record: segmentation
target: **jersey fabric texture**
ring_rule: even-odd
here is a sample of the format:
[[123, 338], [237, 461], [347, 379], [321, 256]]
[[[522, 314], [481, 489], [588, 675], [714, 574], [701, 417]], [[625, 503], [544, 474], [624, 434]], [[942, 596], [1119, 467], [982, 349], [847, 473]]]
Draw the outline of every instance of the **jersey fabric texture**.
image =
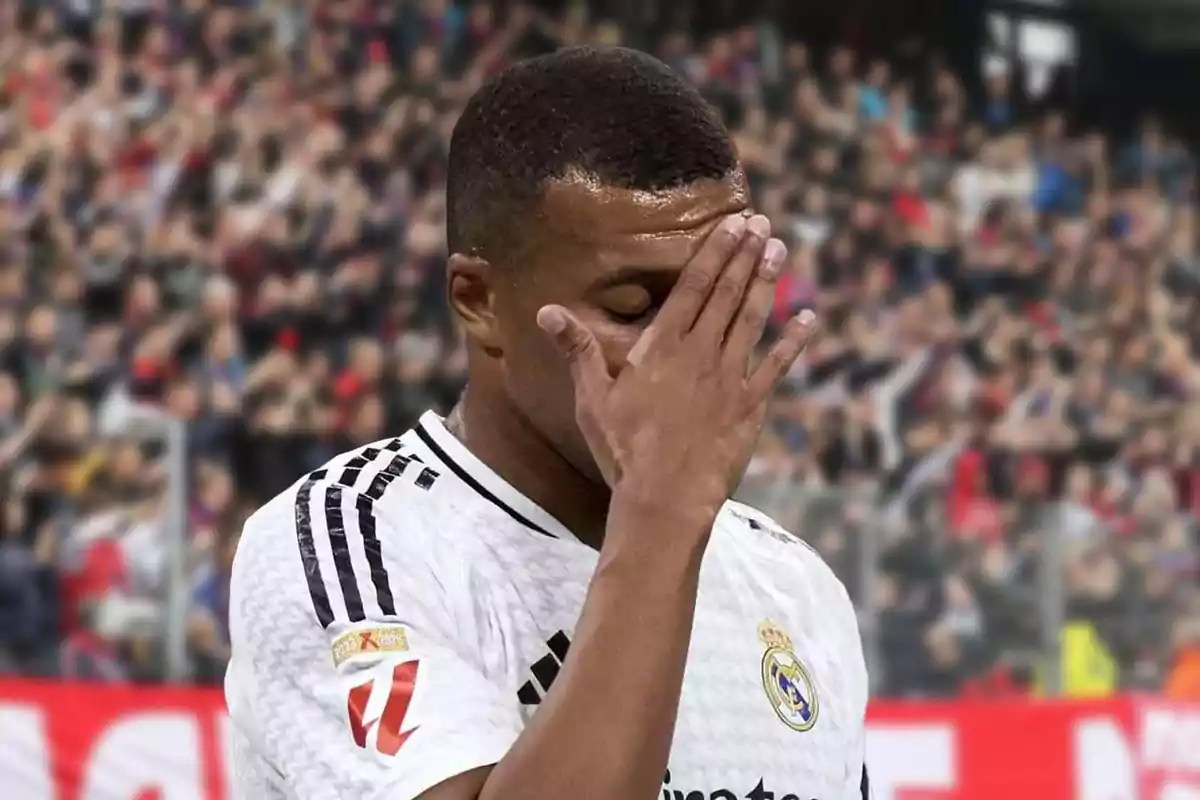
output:
[[[477, 460], [431, 412], [410, 432], [339, 456], [265, 505], [246, 524], [233, 567], [230, 624], [233, 654], [224, 684], [233, 728], [234, 796], [241, 799], [409, 800], [447, 778], [501, 760], [550, 689], [568, 651], [598, 554]], [[757, 511], [730, 501], [719, 514], [703, 561], [693, 634], [671, 754], [662, 789], [663, 799], [831, 800], [867, 795], [863, 758], [867, 679], [855, 614], [843, 585], [809, 547]]]

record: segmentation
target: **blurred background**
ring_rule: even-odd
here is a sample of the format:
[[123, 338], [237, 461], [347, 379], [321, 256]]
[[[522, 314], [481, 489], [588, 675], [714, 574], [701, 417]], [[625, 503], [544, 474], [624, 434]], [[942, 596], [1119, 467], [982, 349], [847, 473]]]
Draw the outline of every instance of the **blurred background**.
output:
[[[826, 334], [789, 376], [740, 494], [810, 541], [844, 579], [859, 609], [875, 695], [872, 759], [883, 764], [879, 798], [980, 797], [1159, 797], [1151, 773], [1200, 793], [1200, 238], [1195, 147], [1200, 128], [1200, 3], [1187, 0], [840, 0], [603, 0], [535, 3], [462, 0], [0, 0], [0, 677], [0, 722], [17, 707], [37, 709], [42, 728], [28, 735], [50, 767], [13, 799], [68, 796], [146, 800], [224, 796], [215, 756], [204, 749], [201, 790], [177, 790], [171, 778], [87, 777], [88, 737], [63, 739], [57, 719], [105, 707], [90, 729], [105, 730], [125, 707], [219, 708], [216, 692], [148, 687], [220, 684], [226, 658], [229, 561], [248, 512], [338, 452], [406, 429], [425, 408], [448, 409], [463, 384], [464, 355], [443, 303], [445, 155], [457, 112], [476, 86], [514, 59], [585, 40], [627, 44], [650, 51], [691, 78], [726, 118], [749, 174], [757, 205], [787, 237], [793, 257], [776, 296], [777, 323], [804, 306], [818, 309]], [[1075, 724], [1074, 707], [1110, 716], [1125, 750], [1087, 764], [1126, 772], [1090, 795], [1075, 778], [1037, 778], [1079, 769], [1078, 750], [1051, 743], [1047, 731]], [[1028, 785], [963, 755], [980, 736], [994, 752], [1007, 722], [1043, 729], [1024, 763]], [[932, 747], [914, 730], [942, 725], [954, 742], [940, 778], [887, 781]], [[1168, 737], [1153, 760], [1147, 730]]]

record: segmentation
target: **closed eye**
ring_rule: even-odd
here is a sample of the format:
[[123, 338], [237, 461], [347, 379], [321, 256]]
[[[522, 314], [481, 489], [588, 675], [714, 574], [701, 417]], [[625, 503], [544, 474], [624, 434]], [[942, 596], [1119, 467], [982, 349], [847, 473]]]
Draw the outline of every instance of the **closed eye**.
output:
[[633, 325], [634, 324], [647, 323], [653, 319], [658, 310], [658, 306], [651, 306], [639, 312], [620, 312], [609, 309], [605, 311], [611, 319], [621, 324]]
[[599, 305], [610, 318], [617, 323], [631, 325], [647, 322], [651, 320], [665, 298], [666, 292], [658, 292], [642, 284], [626, 283], [606, 288], [599, 299]]

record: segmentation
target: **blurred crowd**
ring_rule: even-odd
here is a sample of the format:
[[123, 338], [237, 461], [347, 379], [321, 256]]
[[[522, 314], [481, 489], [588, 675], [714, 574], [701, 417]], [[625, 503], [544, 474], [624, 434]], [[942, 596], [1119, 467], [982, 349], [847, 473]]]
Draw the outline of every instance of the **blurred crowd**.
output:
[[[425, 408], [448, 409], [463, 384], [464, 355], [443, 304], [445, 154], [456, 112], [477, 85], [514, 58], [586, 39], [619, 44], [624, 32], [575, 8], [553, 20], [515, 3], [503, 15], [485, 1], [125, 0], [117, 3], [0, 1], [0, 671], [108, 681], [161, 680], [170, 580], [183, 574], [189, 674], [199, 682], [220, 679], [227, 650], [228, 567], [242, 522], [249, 510], [340, 451], [406, 429]], [[1058, 672], [1093, 694], [1133, 687], [1200, 697], [1200, 402], [1200, 277], [1194, 160], [1183, 145], [1149, 119], [1131, 141], [1078, 130], [1051, 108], [1031, 113], [1014, 70], [990, 69], [981, 103], [936, 56], [898, 66], [836, 45], [811, 50], [763, 21], [699, 41], [672, 30], [647, 46], [702, 87], [733, 130], [760, 208], [785, 232], [794, 257], [777, 295], [778, 321], [805, 305], [819, 309], [825, 333], [783, 391], [743, 490], [825, 554], [862, 605], [878, 692], [906, 696], [1033, 691]], [[170, 539], [172, 458], [155, 408], [186, 422], [186, 532], [181, 555]]]

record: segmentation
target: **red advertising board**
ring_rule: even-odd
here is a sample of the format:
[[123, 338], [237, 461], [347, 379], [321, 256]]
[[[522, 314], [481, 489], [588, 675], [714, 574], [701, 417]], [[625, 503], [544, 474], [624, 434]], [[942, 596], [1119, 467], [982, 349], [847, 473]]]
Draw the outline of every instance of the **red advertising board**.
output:
[[1135, 737], [1134, 748], [1137, 758], [1140, 796], [1146, 798], [1162, 798], [1166, 800], [1200, 800], [1200, 703], [1181, 707], [1177, 704], [1147, 701], [1136, 705], [1133, 732]]
[[[1200, 796], [1200, 707], [1123, 697], [1089, 702], [1043, 702], [875, 703], [870, 713], [867, 750], [875, 800], [1197, 800]], [[212, 690], [118, 688], [0, 681], [0, 795], [7, 800], [225, 800], [229, 795], [228, 723], [220, 693]]]

